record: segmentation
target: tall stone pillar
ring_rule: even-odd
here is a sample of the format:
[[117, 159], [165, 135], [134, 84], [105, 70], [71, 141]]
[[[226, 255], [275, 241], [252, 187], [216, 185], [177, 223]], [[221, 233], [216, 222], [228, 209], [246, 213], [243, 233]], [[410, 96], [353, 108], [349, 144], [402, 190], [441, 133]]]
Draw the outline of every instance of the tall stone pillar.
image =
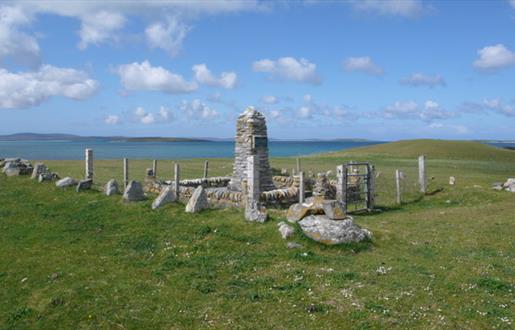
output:
[[248, 107], [239, 117], [237, 121], [237, 126], [235, 144], [235, 149], [234, 172], [229, 187], [231, 190], [242, 191], [241, 182], [247, 178], [247, 165], [249, 156], [256, 156], [256, 160], [254, 165], [257, 169], [259, 177], [259, 191], [266, 191], [275, 189], [272, 179], [272, 175], [268, 157], [268, 142], [266, 121], [263, 115], [252, 107]]
[[94, 172], [93, 167], [93, 150], [91, 149], [85, 149], [85, 179], [92, 179], [93, 177]]

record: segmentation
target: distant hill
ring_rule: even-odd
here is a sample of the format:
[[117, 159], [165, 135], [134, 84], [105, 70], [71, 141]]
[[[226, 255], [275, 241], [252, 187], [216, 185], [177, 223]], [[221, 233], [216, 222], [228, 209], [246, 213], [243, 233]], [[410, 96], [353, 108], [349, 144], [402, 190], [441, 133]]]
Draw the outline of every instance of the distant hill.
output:
[[116, 141], [139, 142], [205, 142], [210, 140], [204, 139], [169, 137], [134, 137], [112, 136], [81, 136], [69, 134], [49, 134], [27, 133], [16, 133], [18, 134], [4, 135], [0, 135], [0, 141]]

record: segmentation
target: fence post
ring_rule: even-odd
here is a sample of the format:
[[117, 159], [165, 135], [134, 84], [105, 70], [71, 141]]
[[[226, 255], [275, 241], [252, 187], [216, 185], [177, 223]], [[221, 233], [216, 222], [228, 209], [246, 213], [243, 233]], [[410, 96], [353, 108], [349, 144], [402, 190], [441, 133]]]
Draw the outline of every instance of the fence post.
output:
[[299, 157], [297, 157], [296, 160], [296, 169], [297, 173], [300, 173], [301, 171], [301, 162]]
[[397, 169], [395, 173], [396, 191], [396, 202], [397, 204], [401, 204], [401, 186], [400, 182], [401, 178], [401, 172]]
[[347, 166], [342, 164], [343, 165], [338, 165], [336, 169], [337, 181], [337, 200], [339, 200], [343, 207], [346, 212], [347, 210]]
[[420, 192], [425, 194], [427, 191], [427, 184], [425, 166], [425, 157], [426, 156], [422, 155], [418, 157], [419, 174], [419, 178]]
[[93, 177], [94, 172], [93, 167], [93, 150], [91, 149], [85, 149], [85, 179], [92, 179]]
[[203, 177], [206, 178], [208, 177], [208, 166], [209, 164], [207, 160], [206, 160], [204, 164], [204, 170]]
[[299, 202], [300, 204], [304, 203], [305, 199], [305, 186], [304, 177], [304, 173], [305, 172], [301, 171], [299, 173]]
[[153, 167], [152, 165], [153, 177], [156, 178], [157, 178], [157, 160], [153, 160]]
[[375, 205], [375, 174], [375, 168], [373, 165], [367, 164], [367, 209], [369, 210], [373, 210]]
[[129, 162], [127, 158], [123, 158], [123, 174], [124, 190], [127, 186], [129, 181]]
[[179, 200], [180, 190], [180, 167], [178, 163], [174, 163], [174, 187], [176, 195], [177, 200]]

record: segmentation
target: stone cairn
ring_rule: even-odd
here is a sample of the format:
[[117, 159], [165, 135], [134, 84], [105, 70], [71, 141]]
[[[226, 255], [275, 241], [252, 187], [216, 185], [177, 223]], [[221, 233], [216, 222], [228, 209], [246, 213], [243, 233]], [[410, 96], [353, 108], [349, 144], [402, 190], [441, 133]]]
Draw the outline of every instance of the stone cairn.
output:
[[260, 186], [259, 191], [266, 191], [276, 189], [272, 180], [272, 174], [268, 158], [268, 142], [266, 121], [263, 115], [252, 107], [248, 107], [238, 118], [237, 123], [237, 127], [235, 143], [235, 151], [234, 170], [232, 179], [229, 185], [229, 189], [237, 191], [242, 191], [242, 181], [247, 180], [247, 165], [249, 156], [256, 156], [256, 166], [259, 170]]

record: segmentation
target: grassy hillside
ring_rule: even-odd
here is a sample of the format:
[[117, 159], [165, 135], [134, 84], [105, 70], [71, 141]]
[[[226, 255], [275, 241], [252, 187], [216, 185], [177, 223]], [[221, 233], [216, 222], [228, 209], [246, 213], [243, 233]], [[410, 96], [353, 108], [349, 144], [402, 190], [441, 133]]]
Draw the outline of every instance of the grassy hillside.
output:
[[[29, 328], [164, 328], [309, 328], [316, 329], [353, 328], [367, 329], [394, 328], [490, 328], [511, 329], [515, 320], [513, 292], [515, 288], [515, 194], [490, 190], [489, 184], [515, 175], [515, 162], [501, 149], [480, 157], [460, 156], [461, 142], [444, 145], [452, 157], [427, 152], [431, 195], [423, 196], [416, 193], [416, 155], [425, 141], [416, 141], [405, 147], [406, 154], [385, 153], [398, 143], [305, 158], [301, 161], [305, 169], [326, 170], [348, 160], [371, 160], [381, 174], [378, 179], [378, 206], [383, 212], [355, 216], [356, 223], [373, 231], [374, 239], [371, 243], [333, 247], [326, 247], [304, 238], [298, 229], [291, 241], [302, 243], [302, 249], [289, 250], [277, 231], [277, 222], [284, 220], [284, 211], [274, 210], [270, 221], [264, 225], [245, 223], [241, 209], [210, 210], [196, 215], [185, 214], [184, 205], [174, 204], [155, 211], [150, 210], [151, 200], [133, 204], [123, 204], [120, 197], [107, 197], [94, 191], [76, 194], [72, 189], [59, 190], [50, 184], [39, 184], [27, 178], [0, 176], [0, 328], [12, 329]], [[397, 167], [407, 173], [405, 202], [400, 206], [393, 205], [393, 172]], [[109, 178], [121, 176], [121, 163], [116, 161], [95, 161], [99, 186]], [[82, 162], [45, 162], [63, 175], [82, 176], [84, 171]], [[201, 175], [203, 160], [181, 161], [185, 178]], [[210, 160], [212, 174], [219, 175], [231, 173], [231, 160]], [[132, 161], [131, 176], [141, 178], [150, 161]], [[296, 162], [291, 157], [271, 160], [274, 167], [292, 168]], [[171, 162], [161, 162], [162, 177], [171, 176]], [[450, 187], [446, 183], [450, 175], [457, 176], [457, 186]]]

